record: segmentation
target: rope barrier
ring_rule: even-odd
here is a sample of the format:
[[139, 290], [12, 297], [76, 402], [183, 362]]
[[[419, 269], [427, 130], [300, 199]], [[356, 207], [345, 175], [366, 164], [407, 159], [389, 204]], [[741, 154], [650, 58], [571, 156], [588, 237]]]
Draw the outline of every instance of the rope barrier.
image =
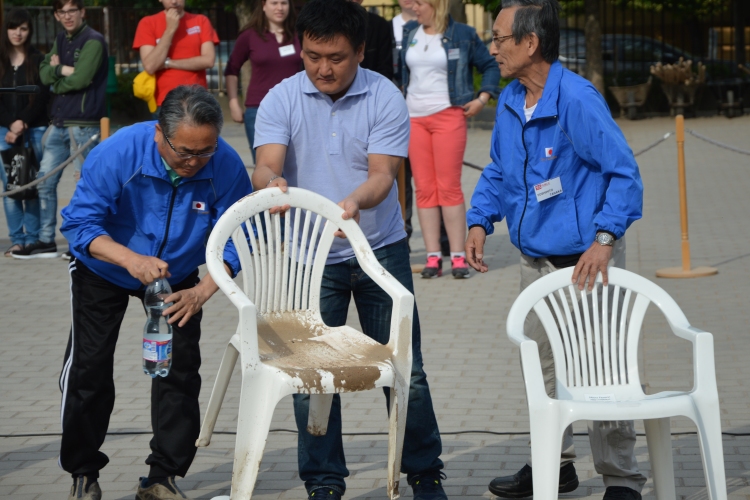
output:
[[672, 134], [672, 132], [668, 132], [661, 138], [650, 145], [635, 153], [634, 152], [634, 157], [637, 157], [654, 148], [660, 144], [668, 139]]
[[695, 137], [718, 147], [732, 151], [737, 153], [746, 155], [750, 155], [750, 151], [743, 150], [714, 140], [707, 137], [703, 136], [692, 130], [689, 129], [686, 131]]
[[87, 142], [71, 155], [68, 159], [46, 174], [42, 177], [31, 182], [23, 186], [17, 188], [11, 191], [0, 193], [0, 198], [12, 195], [18, 193], [35, 186], [53, 175], [63, 169], [84, 152], [88, 146], [98, 138], [100, 134], [94, 134]]
[[[637, 157], [654, 148], [672, 136], [673, 132], [668, 132], [662, 137], [650, 145], [635, 153], [634, 152], [634, 157]], [[470, 168], [480, 171], [484, 171], [484, 168], [470, 162], [464, 160], [463, 165]], [[750, 154], [749, 152], [744, 154]]]

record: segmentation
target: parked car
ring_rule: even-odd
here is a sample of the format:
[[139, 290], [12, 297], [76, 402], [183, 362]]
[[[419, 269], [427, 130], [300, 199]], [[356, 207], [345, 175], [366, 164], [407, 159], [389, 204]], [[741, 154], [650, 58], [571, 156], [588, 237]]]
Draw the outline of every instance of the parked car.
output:
[[[605, 79], [615, 82], [619, 85], [629, 85], [643, 83], [648, 80], [651, 66], [657, 63], [670, 64], [678, 62], [680, 58], [691, 60], [695, 63], [699, 61], [707, 66], [707, 79], [723, 78], [732, 74], [732, 64], [728, 61], [712, 60], [695, 56], [688, 52], [656, 39], [642, 35], [622, 34], [607, 34], [602, 36], [602, 54]], [[579, 74], [585, 73], [586, 57], [585, 34], [580, 30], [567, 30], [561, 33], [560, 48], [560, 61], [567, 68]]]

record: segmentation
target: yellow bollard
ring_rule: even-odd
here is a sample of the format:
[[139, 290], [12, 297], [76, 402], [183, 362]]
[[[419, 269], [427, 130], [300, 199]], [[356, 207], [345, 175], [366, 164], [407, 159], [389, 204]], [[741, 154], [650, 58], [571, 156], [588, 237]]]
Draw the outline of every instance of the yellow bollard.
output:
[[685, 138], [684, 119], [683, 115], [676, 116], [676, 137], [678, 156], [678, 175], [680, 206], [681, 231], [682, 241], [682, 267], [676, 267], [664, 268], [656, 271], [656, 276], [664, 278], [693, 278], [711, 276], [717, 274], [718, 269], [704, 266], [691, 268], [690, 248], [688, 230], [688, 219], [685, 164], [684, 143]]
[[100, 119], [100, 141], [104, 140], [108, 138], [110, 134], [110, 120], [107, 116]]

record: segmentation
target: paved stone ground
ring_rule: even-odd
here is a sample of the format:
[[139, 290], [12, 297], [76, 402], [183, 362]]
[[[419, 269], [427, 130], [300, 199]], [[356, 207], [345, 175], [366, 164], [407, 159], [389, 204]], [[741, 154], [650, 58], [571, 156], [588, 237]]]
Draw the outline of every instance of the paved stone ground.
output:
[[[495, 476], [514, 473], [526, 461], [528, 420], [517, 350], [504, 334], [504, 319], [518, 291], [518, 251], [510, 244], [504, 222], [488, 241], [490, 273], [462, 281], [445, 278], [415, 283], [423, 331], [423, 351], [436, 411], [443, 434], [447, 494], [454, 498], [490, 497], [485, 485]], [[695, 326], [714, 333], [729, 493], [732, 499], [750, 499], [750, 383], [747, 299], [750, 215], [750, 158], [689, 138], [686, 143], [693, 264], [718, 266], [719, 276], [697, 280], [659, 280], [659, 284], [672, 294]], [[71, 479], [57, 467], [60, 393], [57, 384], [70, 323], [67, 265], [60, 260], [22, 261], [0, 258], [0, 379], [7, 381], [0, 386], [0, 495], [15, 499], [58, 499], [66, 496]], [[140, 344], [143, 316], [138, 303], [132, 301], [119, 338], [115, 367], [117, 398], [104, 450], [111, 458], [100, 479], [106, 498], [132, 498], [137, 477], [146, 473], [149, 435], [149, 380], [140, 370]], [[656, 268], [680, 265], [680, 239], [676, 174], [676, 149], [672, 139], [638, 158], [646, 189], [643, 221], [636, 222], [628, 233], [628, 268], [653, 280]], [[385, 498], [386, 418], [382, 393], [377, 391], [344, 396], [345, 445], [350, 471], [347, 498]], [[200, 449], [187, 477], [179, 483], [196, 499], [229, 493], [240, 380], [236, 374], [226, 398], [211, 447]], [[689, 388], [692, 384], [691, 349], [665, 330], [666, 323], [653, 309], [647, 316], [642, 339], [642, 375], [652, 391]], [[289, 398], [278, 405], [255, 492], [258, 499], [305, 498], [297, 473], [294, 425]], [[221, 293], [207, 303], [202, 344], [204, 388], [200, 402], [205, 407], [224, 346], [236, 327], [237, 313]], [[684, 419], [672, 419], [677, 491], [680, 498], [701, 499], [707, 497], [694, 425]], [[688, 120], [687, 126], [709, 137], [746, 149], [750, 148], [750, 116], [731, 120], [720, 118]], [[587, 437], [577, 436], [579, 489], [565, 498], [601, 498], [604, 486], [594, 470]], [[672, 119], [619, 122], [634, 150], [639, 150], [674, 128]], [[471, 130], [466, 159], [481, 166], [488, 162], [489, 132]], [[230, 123], [223, 134], [252, 164], [241, 127]], [[69, 200], [73, 189], [72, 172], [66, 171], [60, 185], [61, 206]], [[468, 198], [476, 183], [480, 172], [465, 168], [462, 182]], [[414, 264], [425, 260], [419, 231], [412, 240]], [[644, 437], [638, 438], [637, 453], [643, 469], [650, 470]], [[644, 490], [645, 497], [654, 498], [651, 480]], [[2, 217], [0, 236], [8, 234]], [[576, 432], [585, 432], [585, 425], [576, 425]], [[403, 481], [402, 494], [411, 496]]]

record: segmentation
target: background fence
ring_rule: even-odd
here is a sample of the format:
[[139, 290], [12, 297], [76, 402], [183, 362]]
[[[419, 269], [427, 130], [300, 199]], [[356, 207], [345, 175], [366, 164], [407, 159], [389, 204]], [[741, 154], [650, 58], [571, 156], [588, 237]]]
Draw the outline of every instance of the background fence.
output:
[[[607, 85], [626, 85], [643, 82], [648, 78], [650, 66], [657, 62], [672, 63], [682, 57], [707, 64], [709, 85], [720, 89], [745, 80], [737, 66], [750, 60], [750, 6], [748, 0], [611, 0], [601, 0], [600, 5], [605, 81]], [[93, 28], [103, 33], [108, 41], [111, 55], [115, 56], [117, 74], [141, 70], [138, 52], [131, 49], [137, 23], [142, 17], [160, 11], [160, 6], [150, 10], [120, 7], [87, 7], [86, 16]], [[583, 74], [586, 61], [584, 29], [585, 19], [582, 0], [561, 0], [564, 9], [561, 19], [561, 62], [570, 69]], [[209, 87], [213, 90], [224, 91], [223, 70], [239, 30], [237, 16], [221, 7], [191, 11], [207, 15], [223, 42], [217, 47], [216, 65], [209, 72]], [[43, 51], [48, 51], [60, 26], [54, 19], [51, 7], [28, 7], [35, 19], [34, 44]], [[389, 20], [400, 12], [398, 4], [384, 4], [368, 7]], [[480, 36], [489, 41], [491, 22], [488, 14], [481, 21]], [[477, 20], [478, 16], [470, 15], [470, 20]]]

